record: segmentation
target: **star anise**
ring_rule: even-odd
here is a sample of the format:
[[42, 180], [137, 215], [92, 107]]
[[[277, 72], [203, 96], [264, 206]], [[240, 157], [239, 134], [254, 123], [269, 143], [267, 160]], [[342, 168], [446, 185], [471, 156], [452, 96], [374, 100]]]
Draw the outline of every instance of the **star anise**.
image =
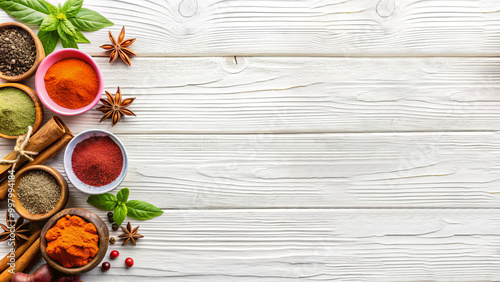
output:
[[132, 111], [126, 108], [136, 99], [134, 98], [127, 98], [122, 101], [122, 97], [121, 92], [119, 86], [115, 97], [107, 91], [105, 91], [108, 99], [101, 98], [100, 100], [104, 105], [96, 109], [106, 114], [101, 118], [100, 122], [108, 118], [112, 117], [112, 126], [113, 126], [120, 121], [123, 115], [136, 116]]
[[[15, 234], [14, 239], [15, 237], [15, 241], [16, 247], [20, 243], [28, 240], [28, 235], [31, 233], [29, 227], [29, 222], [24, 223], [24, 219], [20, 216], [17, 221], [15, 221], [12, 214], [7, 211], [6, 216], [6, 222], [7, 226], [2, 224], [0, 226], [4, 231], [0, 234], [0, 242], [8, 240], [11, 236], [11, 232]], [[8, 228], [14, 224], [14, 228], [12, 229]]]
[[120, 238], [125, 239], [125, 240], [122, 245], [123, 246], [127, 244], [130, 240], [132, 242], [135, 247], [136, 245], [136, 240], [140, 238], [143, 238], [144, 236], [137, 233], [139, 228], [139, 226], [138, 226], [133, 229], [132, 229], [130, 221], [129, 223], [128, 221], [127, 228], [125, 228], [121, 226], [122, 231], [123, 229], [124, 234], [117, 236]]
[[110, 59], [109, 63], [115, 62], [119, 56], [127, 65], [131, 66], [130, 56], [136, 56], [135, 52], [128, 48], [136, 39], [136, 38], [124, 40], [125, 32], [125, 27], [123, 27], [117, 41], [110, 30], [109, 33], [109, 37], [112, 43], [113, 44], [107, 44], [100, 46], [102, 48], [106, 50], [111, 51], [110, 55]]

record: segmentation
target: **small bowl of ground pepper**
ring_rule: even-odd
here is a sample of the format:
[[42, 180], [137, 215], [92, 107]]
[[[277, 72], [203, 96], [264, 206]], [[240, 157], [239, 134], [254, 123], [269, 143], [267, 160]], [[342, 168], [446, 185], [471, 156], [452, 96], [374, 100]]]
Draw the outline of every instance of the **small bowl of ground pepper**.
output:
[[30, 88], [24, 85], [17, 83], [7, 83], [3, 84], [0, 84], [0, 137], [10, 139], [15, 139], [20, 135], [26, 134], [30, 125], [32, 128], [32, 133], [36, 132], [42, 123], [44, 114], [43, 107], [34, 91]]
[[45, 54], [43, 46], [37, 35], [27, 26], [16, 22], [8, 22], [0, 24], [0, 78], [10, 81], [19, 81], [24, 80], [32, 76], [41, 62], [45, 58]]
[[74, 137], [66, 147], [63, 161], [66, 174], [71, 183], [79, 190], [88, 194], [100, 194], [108, 192], [119, 186], [126, 176], [128, 169], [128, 162], [127, 153], [123, 144], [116, 136], [109, 132], [95, 129], [82, 132]]
[[43, 257], [52, 268], [64, 274], [74, 275], [89, 271], [96, 267], [106, 255], [109, 239], [109, 230], [103, 220], [95, 214], [85, 209], [79, 208], [70, 208], [61, 211], [53, 216], [44, 226], [41, 232], [40, 239], [40, 250]]
[[35, 85], [37, 93], [42, 103], [52, 111], [58, 114], [70, 116], [81, 114], [93, 108], [99, 101], [103, 92], [103, 81], [101, 73], [95, 61], [87, 53], [74, 49], [62, 49], [51, 54], [45, 58], [38, 68], [35, 77]]
[[42, 165], [33, 165], [22, 169], [16, 176], [14, 184], [13, 199], [15, 204], [14, 208], [20, 216], [31, 221], [41, 221], [49, 218], [64, 208], [68, 202], [69, 194], [68, 184], [63, 176], [56, 169]]

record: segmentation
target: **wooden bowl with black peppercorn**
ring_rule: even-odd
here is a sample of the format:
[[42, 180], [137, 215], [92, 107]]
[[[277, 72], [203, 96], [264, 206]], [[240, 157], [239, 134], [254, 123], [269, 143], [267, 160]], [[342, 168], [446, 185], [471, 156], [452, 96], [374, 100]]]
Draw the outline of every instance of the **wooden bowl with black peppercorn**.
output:
[[[64, 274], [74, 275], [90, 271], [97, 266], [104, 258], [108, 249], [109, 239], [109, 230], [104, 221], [97, 215], [83, 208], [69, 208], [61, 211], [52, 217], [44, 226], [41, 232], [40, 239], [40, 250], [43, 257], [52, 268]], [[47, 251], [48, 244], [46, 236], [48, 231], [56, 225], [57, 221], [69, 215], [70, 216], [78, 216], [86, 222], [94, 225], [96, 229], [98, 237], [98, 249], [97, 253], [90, 262], [82, 266], [76, 267], [65, 267], [55, 260], [50, 257]]]
[[[30, 97], [34, 104], [35, 110], [35, 119], [34, 123], [32, 127], [32, 134], [36, 132], [39, 128], [43, 122], [44, 112], [43, 107], [38, 97], [34, 91], [29, 87], [22, 84], [16, 83], [3, 83], [5, 84], [0, 84], [0, 88], [12, 87], [20, 90], [27, 94]], [[0, 137], [8, 139], [17, 139], [19, 135], [7, 135], [0, 132]], [[0, 117], [0, 122], [8, 123], [8, 121], [3, 121]]]
[[[24, 168], [17, 173], [12, 194], [15, 204], [14, 208], [19, 215], [24, 218], [31, 221], [40, 221], [48, 219], [65, 207], [68, 201], [69, 195], [69, 190], [67, 182], [60, 172], [53, 168], [43, 165], [33, 165]], [[57, 189], [56, 186], [60, 189], [59, 199], [55, 203], [56, 197], [50, 197], [49, 193], [53, 190]], [[20, 184], [22, 189], [26, 190], [31, 189], [36, 191], [28, 191], [20, 193]], [[44, 213], [33, 213], [28, 210], [37, 211], [41, 211]], [[28, 205], [40, 205], [32, 207]]]
[[[17, 51], [16, 41], [14, 44], [9, 44], [8, 41], [4, 40], [0, 43], [0, 52], [9, 55], [8, 48], [12, 49], [11, 56], [5, 56], [3, 57], [10, 60], [9, 62], [3, 61], [0, 62], [0, 78], [9, 81], [19, 81], [24, 80], [32, 76], [36, 71], [40, 63], [45, 57], [45, 52], [42, 44], [38, 37], [30, 28], [23, 24], [14, 22], [8, 22], [0, 24], [0, 31], [7, 29], [12, 29], [14, 30], [19, 29], [28, 33], [34, 41], [35, 50], [31, 50], [31, 54], [35, 51], [34, 59], [28, 58], [20, 64], [21, 56], [28, 54], [29, 50], [23, 49], [19, 49], [23, 51]], [[26, 41], [20, 38], [19, 42], [20, 44]], [[29, 67], [29, 63], [33, 60], [33, 64]], [[13, 57], [19, 58], [17, 62]], [[6, 68], [2, 72], [2, 68]], [[23, 48], [23, 45], [18, 47]]]

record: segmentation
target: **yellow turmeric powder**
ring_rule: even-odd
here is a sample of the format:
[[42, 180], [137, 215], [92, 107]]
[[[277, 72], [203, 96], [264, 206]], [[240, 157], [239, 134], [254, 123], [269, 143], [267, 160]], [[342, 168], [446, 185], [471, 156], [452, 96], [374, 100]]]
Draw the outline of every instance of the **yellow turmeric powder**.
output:
[[98, 241], [99, 239], [96, 228], [93, 223], [88, 223], [78, 216], [65, 215], [67, 216], [59, 219], [53, 227], [47, 231], [45, 237], [48, 243], [46, 250], [48, 255], [66, 268], [84, 266], [94, 258], [98, 251]]

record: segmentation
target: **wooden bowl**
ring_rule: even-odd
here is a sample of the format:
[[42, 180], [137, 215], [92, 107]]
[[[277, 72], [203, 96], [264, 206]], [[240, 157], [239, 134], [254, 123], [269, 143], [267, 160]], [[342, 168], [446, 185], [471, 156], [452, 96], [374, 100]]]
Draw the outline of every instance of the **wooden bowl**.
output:
[[[44, 115], [44, 112], [43, 107], [38, 97], [34, 91], [30, 88], [22, 84], [16, 83], [3, 83], [5, 84], [0, 84], [0, 88], [9, 87], [13, 87], [21, 90], [28, 94], [34, 103], [35, 107], [35, 122], [33, 126], [32, 127], [32, 134], [36, 132], [38, 130], [42, 123]], [[0, 137], [8, 139], [15, 139], [20, 135], [14, 136], [6, 135], [1, 133], [0, 132]]]
[[22, 74], [15, 76], [7, 76], [0, 72], [0, 78], [9, 81], [19, 81], [24, 80], [32, 76], [36, 71], [38, 67], [41, 62], [45, 57], [45, 52], [42, 44], [38, 37], [30, 28], [23, 24], [14, 22], [8, 22], [0, 24], [0, 29], [12, 27], [18, 27], [24, 30], [29, 33], [34, 40], [36, 48], [36, 56], [35, 61], [32, 67], [26, 72]]
[[[46, 223], [41, 232], [40, 239], [40, 248], [42, 256], [53, 269], [65, 274], [74, 275], [89, 271], [96, 267], [102, 260], [105, 256], [107, 251], [109, 238], [109, 230], [104, 221], [97, 215], [85, 209], [79, 208], [70, 208], [61, 211], [55, 215]], [[46, 235], [47, 231], [55, 225], [57, 221], [68, 214], [71, 215], [76, 215], [89, 222], [95, 225], [99, 238], [99, 246], [98, 252], [92, 261], [87, 264], [87, 265], [79, 267], [69, 268], [64, 267], [48, 255], [46, 250], [47, 246]]]
[[[66, 205], [68, 201], [69, 195], [69, 191], [67, 182], [63, 176], [58, 171], [53, 168], [47, 166], [41, 165], [34, 165], [25, 168], [19, 171], [16, 175], [14, 186], [13, 199], [16, 203], [14, 207], [17, 213], [22, 217], [28, 220], [33, 221], [40, 221], [45, 220], [51, 217], [55, 214], [63, 209]], [[61, 196], [58, 202], [54, 208], [50, 211], [46, 213], [42, 214], [32, 214], [21, 205], [18, 198], [18, 187], [20, 179], [29, 172], [36, 170], [41, 170], [46, 172], [52, 175], [56, 179], [58, 183], [61, 188]]]

